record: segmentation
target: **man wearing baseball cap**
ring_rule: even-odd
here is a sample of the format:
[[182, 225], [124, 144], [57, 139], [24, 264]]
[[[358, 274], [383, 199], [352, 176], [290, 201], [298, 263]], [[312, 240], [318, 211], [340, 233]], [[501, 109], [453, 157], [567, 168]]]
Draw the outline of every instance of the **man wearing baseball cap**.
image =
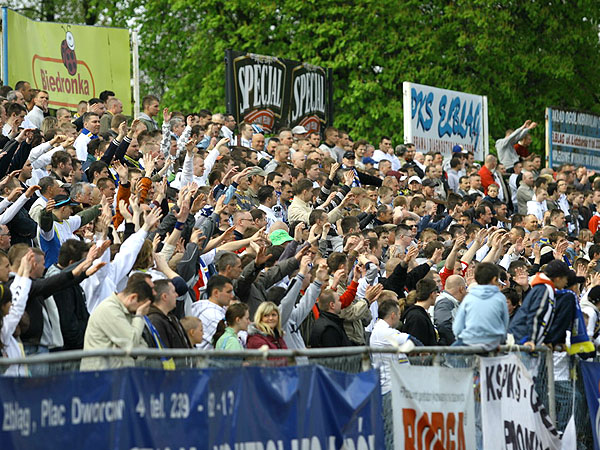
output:
[[84, 210], [73, 216], [73, 206], [79, 206], [79, 203], [74, 201], [67, 195], [58, 195], [48, 202], [47, 206], [41, 213], [38, 233], [40, 245], [45, 254], [45, 268], [49, 267], [58, 261], [58, 256], [61, 245], [68, 239], [77, 239], [74, 234], [76, 230], [96, 219], [100, 214], [102, 205], [98, 205]]
[[530, 283], [532, 287], [525, 298], [521, 307], [514, 316], [509, 326], [509, 333], [513, 334], [516, 343], [534, 346], [543, 344], [554, 319], [556, 302], [555, 291], [566, 287], [571, 270], [565, 262], [557, 260], [552, 260], [545, 267], [542, 272], [538, 273]]

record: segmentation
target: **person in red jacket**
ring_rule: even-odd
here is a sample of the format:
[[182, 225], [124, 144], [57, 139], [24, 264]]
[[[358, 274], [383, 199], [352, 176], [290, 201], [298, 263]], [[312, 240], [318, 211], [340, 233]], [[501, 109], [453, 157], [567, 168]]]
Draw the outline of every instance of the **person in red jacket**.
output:
[[495, 155], [488, 155], [485, 160], [484, 164], [478, 172], [480, 176], [481, 180], [481, 184], [484, 190], [484, 192], [487, 196], [487, 189], [490, 184], [496, 183], [494, 176], [494, 172], [497, 166], [498, 161]]
[[262, 302], [258, 308], [254, 316], [254, 322], [248, 329], [247, 349], [258, 349], [265, 345], [272, 349], [288, 349], [283, 338], [283, 333], [279, 311], [277, 306], [272, 302]]

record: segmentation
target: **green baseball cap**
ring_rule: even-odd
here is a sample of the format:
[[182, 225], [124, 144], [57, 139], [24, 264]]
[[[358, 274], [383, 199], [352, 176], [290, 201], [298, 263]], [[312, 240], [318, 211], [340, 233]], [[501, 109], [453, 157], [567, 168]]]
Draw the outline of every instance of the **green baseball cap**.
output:
[[270, 241], [274, 245], [280, 245], [286, 242], [290, 241], [294, 240], [293, 239], [289, 234], [288, 232], [282, 229], [280, 229], [272, 232], [269, 236]]

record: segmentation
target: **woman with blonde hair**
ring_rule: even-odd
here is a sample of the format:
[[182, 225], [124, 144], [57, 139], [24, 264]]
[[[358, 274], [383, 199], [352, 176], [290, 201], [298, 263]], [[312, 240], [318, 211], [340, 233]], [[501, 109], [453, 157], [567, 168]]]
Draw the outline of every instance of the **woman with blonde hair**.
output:
[[49, 116], [43, 119], [40, 130], [45, 137], [49, 133], [47, 132], [52, 131], [56, 132], [58, 127], [58, 121], [55, 117]]
[[258, 349], [265, 345], [272, 349], [288, 349], [283, 337], [283, 332], [279, 310], [276, 304], [272, 302], [262, 302], [259, 306], [254, 316], [254, 323], [248, 329], [247, 349]]

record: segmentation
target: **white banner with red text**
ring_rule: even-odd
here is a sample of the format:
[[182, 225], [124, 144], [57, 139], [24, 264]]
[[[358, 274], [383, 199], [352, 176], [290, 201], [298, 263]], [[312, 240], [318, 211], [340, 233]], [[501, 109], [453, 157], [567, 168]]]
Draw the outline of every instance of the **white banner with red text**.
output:
[[413, 366], [394, 364], [392, 368], [392, 394], [394, 433], [394, 450], [441, 449], [458, 449], [467, 450], [476, 449], [473, 380], [473, 369], [454, 369], [431, 366]]

